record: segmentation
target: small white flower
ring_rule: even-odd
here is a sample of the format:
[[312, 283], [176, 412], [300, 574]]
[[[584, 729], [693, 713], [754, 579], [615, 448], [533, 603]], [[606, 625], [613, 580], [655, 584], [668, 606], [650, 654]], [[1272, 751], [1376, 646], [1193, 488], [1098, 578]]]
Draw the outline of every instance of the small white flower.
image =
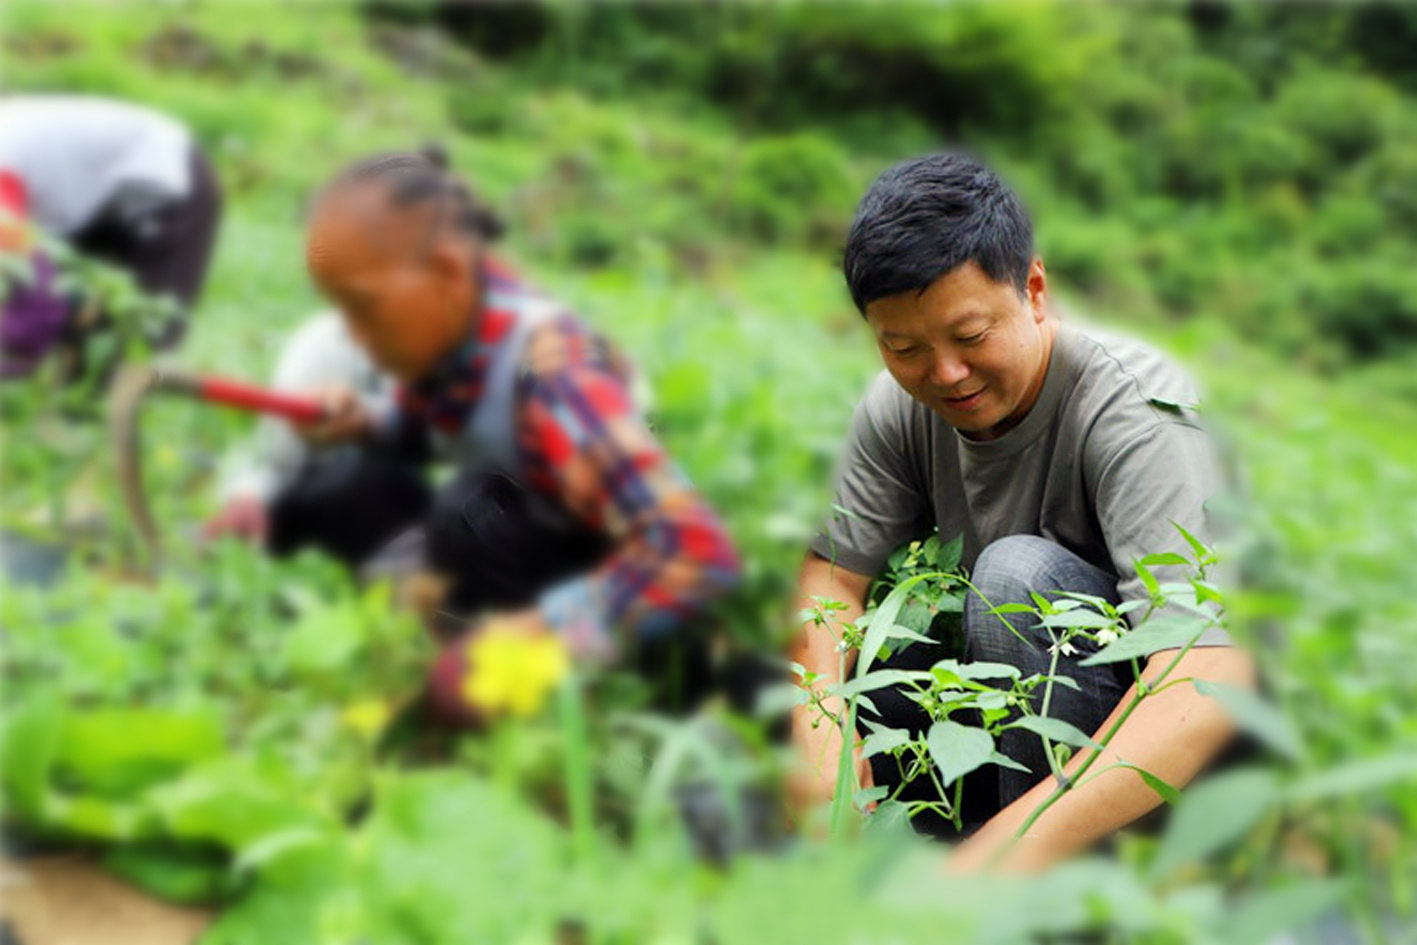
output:
[[1112, 628], [1103, 628], [1098, 631], [1096, 635], [1096, 640], [1099, 646], [1105, 647], [1115, 642], [1119, 637], [1118, 632]]

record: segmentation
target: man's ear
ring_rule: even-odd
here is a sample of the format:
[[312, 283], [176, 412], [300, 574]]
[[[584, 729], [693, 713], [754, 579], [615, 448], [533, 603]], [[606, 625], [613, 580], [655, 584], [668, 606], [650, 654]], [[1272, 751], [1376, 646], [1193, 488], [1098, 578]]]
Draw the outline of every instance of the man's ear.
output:
[[1047, 281], [1045, 268], [1041, 257], [1035, 256], [1031, 261], [1026, 284], [1026, 296], [1032, 312], [1035, 322], [1041, 324], [1048, 316], [1047, 294]]

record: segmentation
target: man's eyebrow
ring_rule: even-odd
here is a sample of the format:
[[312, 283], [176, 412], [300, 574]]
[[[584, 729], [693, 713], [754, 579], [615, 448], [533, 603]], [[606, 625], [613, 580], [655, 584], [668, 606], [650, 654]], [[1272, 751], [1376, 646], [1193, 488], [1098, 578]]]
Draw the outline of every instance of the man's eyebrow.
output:
[[977, 312], [968, 315], [954, 322], [952, 326], [953, 330], [958, 331], [967, 327], [981, 327], [993, 321], [991, 314], [986, 312]]

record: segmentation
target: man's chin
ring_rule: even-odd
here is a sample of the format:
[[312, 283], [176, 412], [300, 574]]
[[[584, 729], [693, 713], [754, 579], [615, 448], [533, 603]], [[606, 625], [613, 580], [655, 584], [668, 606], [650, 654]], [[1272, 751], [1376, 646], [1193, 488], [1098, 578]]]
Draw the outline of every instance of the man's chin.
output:
[[991, 433], [998, 425], [998, 419], [991, 416], [983, 416], [973, 413], [965, 414], [950, 410], [948, 406], [934, 405], [933, 412], [958, 432], [970, 439], [985, 440], [993, 438]]

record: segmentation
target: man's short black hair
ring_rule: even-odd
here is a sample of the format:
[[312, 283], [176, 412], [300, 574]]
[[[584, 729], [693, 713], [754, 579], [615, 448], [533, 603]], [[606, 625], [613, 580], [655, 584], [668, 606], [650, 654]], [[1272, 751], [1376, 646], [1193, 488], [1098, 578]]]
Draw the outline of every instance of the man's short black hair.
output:
[[1009, 282], [1025, 293], [1033, 249], [1032, 223], [1020, 200], [993, 171], [971, 158], [955, 154], [936, 154], [905, 161], [888, 170], [877, 179], [859, 205], [846, 244], [842, 267], [854, 302], [863, 315], [868, 303], [907, 291], [923, 291], [937, 279], [971, 260], [996, 282]]

